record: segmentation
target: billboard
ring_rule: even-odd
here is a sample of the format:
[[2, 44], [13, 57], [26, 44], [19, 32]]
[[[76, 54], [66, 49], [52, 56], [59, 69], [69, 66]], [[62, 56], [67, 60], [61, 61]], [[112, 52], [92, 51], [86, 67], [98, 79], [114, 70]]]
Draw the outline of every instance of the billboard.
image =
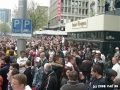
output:
[[61, 0], [58, 0], [58, 10], [57, 15], [59, 21], [61, 18]]

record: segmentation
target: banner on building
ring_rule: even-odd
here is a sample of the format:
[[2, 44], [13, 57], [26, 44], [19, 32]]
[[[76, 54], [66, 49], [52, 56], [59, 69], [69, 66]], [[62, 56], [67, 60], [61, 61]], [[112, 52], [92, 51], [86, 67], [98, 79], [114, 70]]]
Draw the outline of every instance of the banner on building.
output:
[[57, 15], [59, 21], [61, 18], [61, 0], [58, 0], [58, 14]]

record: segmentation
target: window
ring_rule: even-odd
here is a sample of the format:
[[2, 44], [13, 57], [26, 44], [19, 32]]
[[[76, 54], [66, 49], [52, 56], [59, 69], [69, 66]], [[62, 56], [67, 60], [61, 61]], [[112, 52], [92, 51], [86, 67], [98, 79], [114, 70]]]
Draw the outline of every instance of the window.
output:
[[71, 0], [69, 0], [69, 3], [67, 4], [71, 5]]
[[88, 2], [86, 2], [86, 9], [88, 6]]
[[65, 12], [67, 12], [67, 7], [65, 7]]
[[78, 1], [76, 1], [75, 3], [76, 7], [78, 5]]
[[61, 11], [62, 13], [64, 8], [62, 7], [61, 7]]
[[61, 21], [62, 24], [64, 22], [62, 18]]
[[84, 7], [85, 6], [85, 2], [84, 1], [82, 6]]
[[82, 9], [82, 14], [84, 14], [84, 9]]
[[79, 9], [79, 13], [81, 14], [81, 9]]
[[72, 8], [72, 13], [74, 13], [74, 8]]
[[68, 10], [68, 12], [71, 12], [71, 7], [69, 7]]
[[78, 9], [76, 7], [74, 10], [75, 13], [78, 13]]
[[86, 9], [86, 16], [88, 13], [88, 9]]
[[72, 5], [74, 5], [74, 1], [72, 1]]
[[79, 0], [78, 5], [81, 6], [81, 1], [80, 2]]
[[67, 0], [65, 0], [65, 4], [67, 4]]
[[100, 6], [98, 6], [98, 12], [100, 12]]

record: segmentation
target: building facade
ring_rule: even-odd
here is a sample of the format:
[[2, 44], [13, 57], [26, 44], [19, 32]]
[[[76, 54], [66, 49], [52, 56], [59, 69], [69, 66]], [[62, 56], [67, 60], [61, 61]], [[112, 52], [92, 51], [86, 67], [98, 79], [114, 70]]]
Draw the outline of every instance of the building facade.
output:
[[78, 20], [83, 19], [89, 16], [88, 11], [89, 4], [88, 3], [89, 0], [60, 0], [61, 2], [61, 6], [60, 17], [61, 17], [59, 21], [57, 16], [58, 14], [58, 0], [50, 0], [49, 16], [50, 28], [56, 28], [57, 30], [62, 29], [65, 27], [65, 24], [70, 22]]
[[87, 45], [92, 45], [93, 49], [97, 48], [101, 49], [104, 53], [106, 56], [108, 53], [112, 53], [110, 54], [114, 55], [115, 49], [115, 47], [120, 47], [120, 24], [119, 26], [120, 22], [120, 11], [119, 9], [117, 10], [109, 11], [104, 14], [94, 16], [89, 18], [84, 18], [86, 19], [79, 20], [69, 23], [68, 22], [65, 26], [65, 32], [67, 32], [68, 37], [65, 39], [69, 41], [74, 41], [74, 43], [78, 43], [79, 46], [80, 43], [84, 45], [84, 44]]
[[9, 9], [0, 9], [0, 19], [2, 22], [9, 23], [11, 22], [11, 10]]

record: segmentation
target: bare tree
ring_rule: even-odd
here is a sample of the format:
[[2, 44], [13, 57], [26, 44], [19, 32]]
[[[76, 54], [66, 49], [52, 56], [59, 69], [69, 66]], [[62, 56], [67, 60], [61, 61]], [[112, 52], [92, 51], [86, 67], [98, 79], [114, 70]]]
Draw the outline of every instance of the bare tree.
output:
[[[28, 18], [32, 19], [33, 25], [32, 23], [32, 28], [33, 32], [36, 30], [40, 30], [42, 28], [47, 25], [48, 15], [48, 7], [44, 6], [41, 6], [33, 0], [32, 0], [28, 3], [27, 8], [27, 18]], [[18, 10], [16, 6], [15, 7], [15, 8], [13, 12], [13, 17], [17, 17], [18, 15]]]

